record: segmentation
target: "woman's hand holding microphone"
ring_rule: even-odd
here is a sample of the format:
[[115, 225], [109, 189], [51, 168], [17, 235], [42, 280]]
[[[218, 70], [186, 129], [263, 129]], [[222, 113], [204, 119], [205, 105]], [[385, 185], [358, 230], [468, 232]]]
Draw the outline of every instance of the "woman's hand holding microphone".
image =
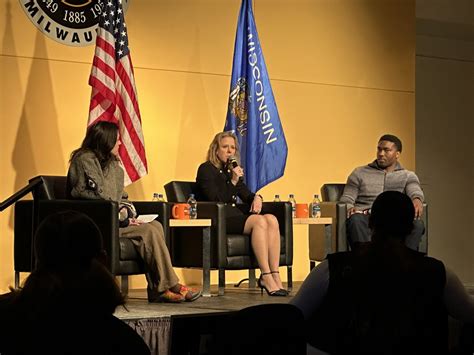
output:
[[232, 172], [232, 176], [231, 181], [234, 186], [243, 178], [244, 174], [243, 168], [239, 165], [237, 161], [234, 157], [230, 157], [228, 160], [228, 166], [231, 170]]

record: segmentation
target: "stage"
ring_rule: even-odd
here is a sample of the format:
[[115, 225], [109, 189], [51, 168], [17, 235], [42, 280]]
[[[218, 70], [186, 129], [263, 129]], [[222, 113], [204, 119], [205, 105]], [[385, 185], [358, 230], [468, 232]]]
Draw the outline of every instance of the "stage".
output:
[[[146, 290], [130, 290], [127, 305], [127, 310], [121, 307], [114, 314], [128, 324], [142, 336], [150, 348], [151, 354], [156, 355], [194, 354], [203, 355], [207, 354], [207, 342], [212, 340], [212, 336], [228, 315], [235, 311], [254, 305], [269, 303], [288, 303], [302, 284], [302, 282], [293, 282], [293, 290], [289, 297], [271, 297], [265, 294], [261, 295], [259, 289], [249, 289], [246, 283], [237, 288], [230, 284], [226, 285], [224, 296], [202, 297], [194, 302], [186, 302], [179, 304], [147, 303]], [[461, 322], [449, 317], [449, 342], [451, 348], [457, 344], [462, 324]], [[217, 286], [213, 285], [211, 289], [213, 295], [217, 295]], [[467, 291], [474, 296], [474, 288], [468, 286]]]
[[[264, 292], [262, 296], [259, 288], [249, 289], [247, 282], [237, 288], [232, 284], [226, 285], [224, 296], [217, 296], [217, 285], [211, 285], [212, 297], [200, 297], [197, 301], [177, 304], [163, 303], [147, 303], [146, 289], [130, 290], [127, 301], [126, 309], [120, 306], [114, 314], [136, 330], [145, 340], [153, 355], [163, 355], [183, 353], [185, 344], [188, 352], [192, 347], [196, 354], [206, 354], [206, 342], [220, 321], [230, 313], [250, 306], [267, 303], [288, 303], [299, 288], [302, 282], [293, 282], [293, 290], [289, 297], [270, 297]], [[192, 344], [193, 340], [197, 344]]]

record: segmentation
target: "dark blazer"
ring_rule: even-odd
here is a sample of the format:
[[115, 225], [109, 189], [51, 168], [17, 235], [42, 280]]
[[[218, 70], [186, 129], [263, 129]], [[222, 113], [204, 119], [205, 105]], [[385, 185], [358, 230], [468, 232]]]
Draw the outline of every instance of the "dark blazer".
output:
[[196, 179], [198, 187], [198, 193], [197, 200], [230, 203], [236, 203], [238, 197], [244, 202], [248, 204], [252, 203], [256, 193], [251, 192], [245, 184], [240, 181], [234, 186], [231, 181], [231, 171], [226, 169], [217, 169], [209, 160], [199, 166]]

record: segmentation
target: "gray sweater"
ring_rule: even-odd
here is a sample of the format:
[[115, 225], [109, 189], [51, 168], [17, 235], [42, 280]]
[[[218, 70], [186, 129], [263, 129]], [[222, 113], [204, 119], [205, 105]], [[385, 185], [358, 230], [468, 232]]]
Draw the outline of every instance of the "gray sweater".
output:
[[73, 198], [82, 199], [99, 199], [110, 200], [120, 202], [123, 198], [127, 198], [126, 194], [123, 190], [124, 184], [124, 173], [118, 161], [112, 161], [103, 171], [100, 165], [99, 161], [96, 156], [92, 151], [85, 150], [78, 153], [71, 162], [68, 172], [68, 187]]
[[414, 172], [406, 170], [398, 163], [394, 171], [386, 173], [383, 169], [379, 168], [375, 160], [367, 165], [356, 168], [349, 176], [340, 202], [346, 202], [349, 208], [354, 207], [358, 210], [370, 209], [376, 197], [381, 193], [385, 191], [398, 191], [407, 194], [411, 199], [418, 198], [423, 202], [424, 200], [424, 195], [418, 178]]

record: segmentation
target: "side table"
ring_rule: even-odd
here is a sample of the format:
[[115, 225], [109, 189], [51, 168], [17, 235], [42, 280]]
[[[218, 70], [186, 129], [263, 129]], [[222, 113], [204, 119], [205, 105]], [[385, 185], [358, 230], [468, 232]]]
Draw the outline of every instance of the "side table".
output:
[[[312, 242], [318, 237], [317, 225], [324, 225], [324, 229], [325, 247], [325, 251], [326, 255], [332, 252], [332, 227], [333, 219], [330, 217], [321, 217], [317, 218], [293, 218], [293, 225], [308, 225], [308, 238], [310, 251], [312, 246]], [[315, 264], [315, 260], [311, 260], [311, 255], [310, 258], [310, 271], [314, 268]]]
[[210, 286], [210, 235], [211, 219], [169, 219], [169, 228], [177, 228], [202, 227], [202, 258], [203, 280], [203, 285], [202, 296], [207, 297], [211, 297]]

